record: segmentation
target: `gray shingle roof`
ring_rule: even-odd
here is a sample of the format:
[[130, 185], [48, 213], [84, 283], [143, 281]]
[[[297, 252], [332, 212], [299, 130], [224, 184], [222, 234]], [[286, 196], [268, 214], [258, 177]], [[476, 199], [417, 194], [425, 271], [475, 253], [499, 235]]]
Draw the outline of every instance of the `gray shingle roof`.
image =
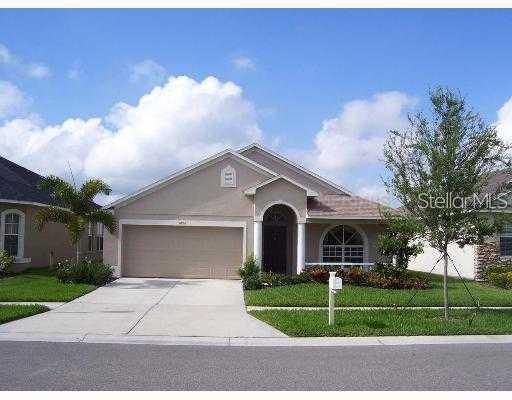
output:
[[42, 178], [42, 176], [8, 160], [0, 156], [0, 199], [5, 200], [32, 202], [46, 204], [56, 204], [55, 200], [51, 197], [49, 193], [38, 188], [38, 184]]

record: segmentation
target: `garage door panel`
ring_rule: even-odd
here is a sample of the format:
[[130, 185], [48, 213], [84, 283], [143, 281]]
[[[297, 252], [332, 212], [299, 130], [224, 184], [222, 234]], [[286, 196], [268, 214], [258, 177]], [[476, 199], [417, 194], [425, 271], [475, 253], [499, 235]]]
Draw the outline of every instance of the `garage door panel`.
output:
[[123, 276], [154, 277], [199, 278], [238, 279], [238, 269], [242, 263], [242, 228], [205, 227], [147, 226], [128, 226], [123, 227], [122, 265]]

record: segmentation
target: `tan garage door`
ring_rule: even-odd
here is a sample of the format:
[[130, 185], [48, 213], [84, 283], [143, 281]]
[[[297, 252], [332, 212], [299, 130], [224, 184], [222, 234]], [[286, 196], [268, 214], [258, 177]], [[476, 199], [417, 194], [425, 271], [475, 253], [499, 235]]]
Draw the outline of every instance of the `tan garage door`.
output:
[[242, 247], [243, 243], [242, 228], [204, 227], [146, 226], [132, 226], [128, 225], [123, 227], [122, 238], [122, 275], [129, 277], [156, 277], [238, 279], [239, 277], [237, 272], [242, 262]]

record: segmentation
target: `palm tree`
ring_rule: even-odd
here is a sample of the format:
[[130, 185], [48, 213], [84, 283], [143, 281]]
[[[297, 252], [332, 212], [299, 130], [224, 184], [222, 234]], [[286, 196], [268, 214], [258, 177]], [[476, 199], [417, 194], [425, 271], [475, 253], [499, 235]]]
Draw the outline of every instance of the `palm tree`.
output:
[[58, 177], [51, 175], [42, 179], [39, 185], [40, 188], [49, 192], [59, 206], [55, 205], [40, 209], [35, 216], [36, 226], [40, 231], [49, 222], [57, 222], [65, 225], [68, 231], [71, 242], [76, 246], [76, 261], [79, 262], [80, 248], [80, 239], [89, 223], [101, 223], [110, 233], [114, 233], [116, 229], [116, 222], [114, 216], [109, 212], [98, 207], [93, 200], [98, 194], [103, 194], [107, 195], [111, 193], [111, 188], [104, 182], [98, 179], [87, 180], [79, 190], [74, 186]]

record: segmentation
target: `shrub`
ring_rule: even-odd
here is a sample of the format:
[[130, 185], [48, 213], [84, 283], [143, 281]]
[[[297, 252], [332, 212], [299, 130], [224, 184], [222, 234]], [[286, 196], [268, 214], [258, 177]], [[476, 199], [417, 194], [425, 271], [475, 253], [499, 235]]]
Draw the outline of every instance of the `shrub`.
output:
[[15, 257], [9, 254], [5, 251], [1, 250], [0, 253], [0, 276], [3, 275], [7, 274], [14, 261]]
[[328, 283], [329, 277], [329, 269], [326, 268], [321, 266], [317, 266], [319, 267], [313, 267], [305, 269], [302, 273], [305, 277], [312, 281], [320, 283]]
[[83, 260], [77, 263], [68, 261], [60, 263], [59, 262], [55, 268], [56, 276], [61, 282], [68, 283], [78, 283], [89, 284], [97, 286], [105, 285], [113, 280], [113, 270], [111, 266], [98, 261], [87, 260]]
[[329, 271], [336, 271], [336, 276], [341, 277], [344, 283], [359, 286], [363, 286], [387, 289], [425, 289], [431, 287], [431, 282], [426, 278], [410, 274], [404, 271], [399, 274], [393, 271], [387, 275], [382, 270], [372, 271], [365, 271], [361, 268], [353, 268], [347, 269], [339, 268], [328, 268], [321, 266], [309, 268], [304, 271], [304, 275], [312, 281], [323, 283], [327, 283], [329, 278]]
[[254, 256], [250, 255], [245, 261], [243, 265], [239, 270], [239, 274], [242, 279], [243, 287], [246, 290], [251, 290], [258, 289], [262, 287], [262, 283], [260, 273], [260, 269]]
[[310, 280], [307, 276], [303, 274], [297, 275], [292, 275], [278, 274], [271, 272], [262, 272], [261, 276], [261, 280], [263, 285], [269, 287], [281, 286], [292, 285], [310, 282]]
[[486, 269], [485, 274], [487, 275], [493, 273], [504, 274], [502, 273], [512, 272], [512, 265], [493, 265], [495, 266], [490, 266]]
[[494, 286], [501, 288], [508, 289], [512, 289], [512, 272], [488, 272], [487, 275], [489, 283], [490, 283]]

